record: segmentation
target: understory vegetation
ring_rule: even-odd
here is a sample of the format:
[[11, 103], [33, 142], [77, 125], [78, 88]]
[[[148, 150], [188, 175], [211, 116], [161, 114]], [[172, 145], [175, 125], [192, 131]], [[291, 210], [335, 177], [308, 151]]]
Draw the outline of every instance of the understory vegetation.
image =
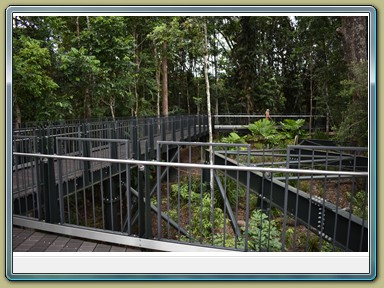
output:
[[306, 137], [307, 133], [302, 128], [305, 123], [304, 119], [293, 120], [291, 119], [285, 119], [284, 121], [277, 123], [271, 120], [262, 119], [249, 124], [247, 127], [250, 132], [244, 136], [240, 136], [237, 132], [233, 131], [226, 137], [221, 137], [220, 142], [227, 143], [245, 144], [247, 143], [252, 144], [255, 148], [276, 147], [285, 147], [290, 144], [295, 144], [295, 139]]

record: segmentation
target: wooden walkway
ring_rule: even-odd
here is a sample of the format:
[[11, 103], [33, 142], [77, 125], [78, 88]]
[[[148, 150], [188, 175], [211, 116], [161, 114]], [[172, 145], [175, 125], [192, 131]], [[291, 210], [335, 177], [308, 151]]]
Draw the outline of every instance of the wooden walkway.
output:
[[147, 249], [135, 247], [119, 245], [103, 242], [98, 242], [85, 239], [71, 237], [25, 228], [13, 226], [13, 241], [12, 239], [13, 252], [149, 252], [149, 250]]

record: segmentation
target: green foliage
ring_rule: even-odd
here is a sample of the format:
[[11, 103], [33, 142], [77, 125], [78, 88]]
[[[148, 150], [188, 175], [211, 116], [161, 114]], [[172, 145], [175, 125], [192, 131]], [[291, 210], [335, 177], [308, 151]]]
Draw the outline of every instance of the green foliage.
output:
[[[163, 56], [168, 59], [169, 108], [176, 107], [173, 113], [205, 113], [206, 102], [202, 60], [204, 35], [201, 17], [189, 16], [142, 16], [136, 17], [100, 16], [15, 16], [13, 34], [13, 64], [14, 104], [19, 106], [24, 121], [46, 118], [78, 118], [86, 116], [85, 109], [89, 109], [93, 117], [111, 116], [114, 111], [116, 117], [138, 115], [156, 115], [157, 93], [161, 91], [156, 78]], [[339, 129], [338, 140], [354, 141], [366, 138], [363, 129], [356, 129], [360, 124], [366, 128], [367, 121], [355, 124], [362, 116], [357, 111], [368, 111], [361, 104], [344, 110], [352, 102], [350, 97], [366, 101], [366, 74], [360, 72], [359, 68], [351, 67], [352, 78], [347, 75], [347, 67], [342, 59], [342, 44], [335, 31], [340, 25], [340, 17], [319, 17], [309, 16], [297, 17], [279, 16], [251, 17], [207, 16], [208, 46], [212, 103], [220, 114], [250, 113], [264, 111], [267, 107], [276, 113], [308, 113], [308, 103], [312, 97], [315, 115], [330, 113], [331, 125]], [[279, 136], [268, 134], [261, 137], [264, 144], [274, 145], [281, 142]], [[242, 141], [237, 138], [228, 141]]]
[[301, 129], [305, 122], [305, 120], [303, 119], [294, 120], [292, 119], [286, 119], [282, 122], [280, 122], [280, 124], [282, 128], [282, 135], [283, 133], [285, 139], [289, 140], [293, 139], [297, 136], [302, 137], [306, 135], [305, 131]]
[[[249, 249], [256, 251], [269, 251], [278, 252], [282, 250], [282, 245], [280, 239], [281, 238], [280, 233], [274, 220], [268, 220], [268, 216], [260, 210], [254, 210], [250, 219], [249, 218], [248, 237], [248, 245]], [[242, 228], [243, 232], [245, 229], [243, 226]], [[240, 241], [244, 242], [244, 238]]]
[[265, 144], [276, 145], [282, 144], [285, 142], [291, 141], [293, 139], [297, 136], [302, 137], [307, 134], [300, 128], [304, 125], [305, 121], [304, 119], [293, 120], [291, 119], [286, 119], [280, 123], [282, 129], [278, 130], [276, 123], [272, 121], [266, 119], [262, 119], [248, 125], [248, 129], [251, 131], [252, 135], [248, 136], [248, 139]]
[[347, 192], [346, 195], [348, 201], [353, 203], [352, 209], [352, 213], [357, 216], [366, 220], [367, 220], [368, 216], [368, 209], [367, 198], [366, 200], [367, 195], [366, 191], [358, 191], [353, 194], [353, 198], [350, 192]]
[[245, 137], [240, 136], [235, 132], [231, 132], [228, 137], [222, 137], [220, 141], [224, 143], [228, 143], [245, 144], [246, 142]]
[[343, 120], [341, 124], [333, 128], [336, 132], [334, 139], [342, 145], [354, 146], [367, 147], [368, 143], [368, 109], [366, 101], [357, 101], [351, 103], [348, 107], [343, 113]]
[[[238, 183], [230, 178], [226, 178], [223, 176], [219, 176], [219, 178], [225, 190], [227, 199], [231, 207], [234, 208], [237, 202], [241, 201], [240, 199], [244, 197], [246, 192], [245, 191], [244, 187], [242, 186]], [[215, 187], [214, 196], [215, 194], [216, 203], [217, 207], [224, 207], [224, 203], [223, 198], [220, 191], [219, 191], [218, 187]]]
[[[198, 239], [202, 237], [205, 239], [210, 239], [215, 232], [216, 231], [220, 231], [224, 226], [224, 216], [223, 211], [219, 208], [212, 207], [211, 196], [207, 193], [202, 197], [202, 202], [195, 206], [193, 210], [192, 220], [188, 229], [193, 236]], [[211, 214], [213, 209], [213, 215]], [[213, 224], [212, 221], [212, 216], [213, 218]]]
[[367, 69], [368, 66], [366, 62], [355, 64], [350, 67], [354, 76], [354, 79], [349, 79], [342, 81], [342, 88], [338, 96], [346, 102], [347, 108], [340, 113], [342, 117], [341, 123], [332, 128], [336, 131], [335, 140], [342, 145], [354, 145], [364, 147], [368, 146], [368, 103], [367, 99], [368, 91], [367, 85], [368, 73]]
[[68, 102], [62, 102], [58, 96], [52, 99], [53, 91], [59, 87], [57, 83], [49, 76], [47, 69], [51, 64], [48, 48], [42, 48], [42, 42], [23, 35], [14, 42], [13, 67], [13, 104], [21, 110], [22, 118], [26, 119], [45, 120], [58, 115], [56, 110], [60, 104], [64, 106], [61, 112], [67, 112], [66, 109], [70, 110], [70, 106]]
[[61, 64], [60, 68], [73, 84], [76, 87], [81, 87], [85, 85], [89, 85], [90, 83], [89, 75], [94, 75], [100, 72], [99, 65], [100, 67], [100, 61], [94, 56], [89, 54], [89, 52], [84, 48], [77, 49], [72, 47], [69, 52], [61, 56]]
[[[196, 181], [192, 181], [191, 186], [189, 186], [188, 182], [181, 183], [180, 185], [178, 184], [173, 184], [171, 185], [172, 197], [174, 199], [178, 199], [178, 195], [180, 194], [180, 197], [184, 204], [186, 204], [190, 201], [194, 204], [195, 204], [199, 203], [200, 199], [200, 185], [202, 185]], [[202, 184], [203, 185], [203, 189], [201, 190], [205, 191], [206, 184]]]
[[257, 121], [248, 125], [248, 129], [252, 132], [251, 138], [253, 141], [260, 142], [267, 144], [275, 145], [279, 144], [282, 139], [282, 135], [278, 133], [276, 122], [265, 119], [264, 119]]
[[301, 252], [299, 251], [314, 252], [343, 252], [340, 248], [335, 247], [330, 243], [323, 239], [320, 242], [320, 237], [312, 232], [307, 233], [307, 229], [299, 229], [293, 227], [289, 227], [286, 231], [285, 244], [287, 251], [296, 251]]
[[[200, 242], [210, 243], [212, 235], [221, 230], [224, 225], [224, 216], [223, 211], [215, 206], [216, 199], [212, 204], [210, 192], [201, 194], [190, 191], [187, 184], [183, 183], [180, 187], [180, 196], [183, 206], [191, 205], [192, 209], [192, 213], [190, 221], [186, 228], [190, 237]], [[170, 218], [177, 221], [179, 216], [176, 209], [170, 209], [169, 214]], [[177, 197], [178, 188], [174, 185], [172, 185], [173, 197]], [[186, 237], [182, 237], [180, 241], [191, 241]], [[188, 201], [190, 199], [190, 204]]]
[[329, 135], [325, 132], [319, 129], [318, 129], [314, 130], [314, 131], [312, 135], [312, 139], [320, 139], [327, 140], [329, 139]]

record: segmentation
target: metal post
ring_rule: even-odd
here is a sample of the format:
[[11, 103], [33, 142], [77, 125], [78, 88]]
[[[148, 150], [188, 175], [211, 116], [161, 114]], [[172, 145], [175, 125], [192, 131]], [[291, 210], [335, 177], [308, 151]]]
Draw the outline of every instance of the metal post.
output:
[[132, 154], [134, 159], [139, 159], [140, 153], [139, 155], [138, 149], [139, 151], [137, 128], [137, 121], [138, 120], [134, 119], [132, 121], [132, 129], [131, 133], [133, 149]]
[[176, 141], [176, 129], [175, 124], [175, 120], [174, 117], [171, 121], [172, 131], [172, 140], [175, 141]]
[[[58, 199], [58, 193], [57, 189], [54, 165], [54, 158], [49, 158], [47, 159], [43, 159], [43, 175], [44, 183], [43, 187], [45, 211], [46, 218], [46, 222], [51, 223], [60, 223], [60, 217]], [[43, 133], [42, 140], [43, 146], [43, 154], [52, 154], [52, 147], [50, 141], [52, 140], [49, 134], [49, 129], [46, 137]]]
[[165, 141], [166, 139], [166, 128], [165, 124], [166, 126], [165, 120], [164, 118], [160, 118], [160, 139], [161, 141]]
[[180, 141], [184, 141], [184, 117], [180, 117]]
[[153, 118], [151, 118], [149, 122], [149, 151], [148, 151], [150, 159], [154, 159], [154, 130], [155, 122]]
[[116, 184], [112, 177], [107, 180], [103, 182], [104, 190], [103, 188], [104, 194], [103, 199], [104, 205], [105, 217], [104, 221], [105, 225], [105, 229], [114, 231], [118, 230], [117, 219], [117, 206], [119, 199], [119, 197], [115, 195], [117, 193], [113, 192], [116, 190]]
[[[285, 243], [287, 227], [288, 207], [288, 193], [289, 177], [288, 173], [286, 173], [285, 188], [284, 202], [283, 211], [283, 215], [284, 219], [283, 220], [282, 239], [282, 250], [284, 253], [285, 249]], [[290, 147], [287, 147], [286, 166], [287, 169], [291, 168], [290, 167], [290, 162], [289, 164], [290, 158]]]
[[[82, 139], [84, 140], [79, 140], [81, 144], [81, 145], [78, 146], [81, 147], [81, 155], [84, 157], [91, 157], [90, 144], [90, 142], [86, 140]], [[84, 182], [84, 186], [87, 186], [89, 183], [89, 177], [91, 169], [90, 165], [90, 161], [83, 161], [83, 172]], [[87, 138], [87, 133], [84, 127], [83, 132], [83, 137], [86, 138]], [[85, 125], [82, 126], [85, 127]]]
[[[150, 197], [151, 199], [150, 182], [150, 173], [149, 166], [145, 164], [145, 170], [144, 168], [145, 174], [144, 173], [145, 185], [145, 237], [149, 239], [153, 237], [152, 234], [152, 227], [151, 206], [151, 202]], [[146, 152], [145, 155], [149, 155], [148, 146], [148, 142], [145, 143], [145, 148]], [[146, 158], [145, 160], [150, 160]]]
[[190, 120], [191, 118], [192, 117], [188, 116], [187, 121], [188, 135], [188, 142], [191, 142], [191, 125]]
[[[162, 180], [161, 173], [161, 167], [157, 165], [156, 170], [157, 190], [157, 205], [158, 209], [157, 214], [157, 239], [161, 239], [162, 237], [161, 217], [161, 205], [162, 201], [161, 196], [161, 178]], [[158, 142], [156, 153], [157, 153], [156, 160], [160, 162], [161, 160], [161, 146]]]
[[[145, 205], [144, 200], [145, 178], [144, 180], [145, 166], [140, 164], [139, 163], [137, 170], [137, 181], [138, 203], [138, 212], [137, 210], [138, 218], [138, 236], [142, 238], [145, 234]], [[139, 156], [141, 153], [140, 144], [139, 146], [138, 144], [138, 150]]]

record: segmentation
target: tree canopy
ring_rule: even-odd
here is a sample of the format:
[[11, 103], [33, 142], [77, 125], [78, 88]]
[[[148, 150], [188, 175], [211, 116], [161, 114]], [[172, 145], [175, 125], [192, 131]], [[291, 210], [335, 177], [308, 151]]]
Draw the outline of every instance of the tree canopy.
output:
[[[333, 128], [344, 131], [344, 137], [352, 127], [360, 127], [356, 133], [367, 133], [368, 119], [360, 120], [362, 116], [356, 109], [366, 112], [367, 104], [367, 52], [360, 49], [367, 40], [367, 25], [361, 25], [366, 19], [356, 19], [352, 17], [326, 16], [213, 16], [203, 18], [196, 16], [137, 16], [133, 17], [101, 16], [14, 16], [13, 23], [13, 117], [18, 126], [27, 121], [85, 118], [207, 113], [206, 93], [206, 75], [209, 79], [211, 100], [214, 113], [224, 114], [263, 113], [268, 107], [273, 114], [293, 113], [298, 114], [328, 115]], [[348, 114], [346, 107], [354, 107]]]

